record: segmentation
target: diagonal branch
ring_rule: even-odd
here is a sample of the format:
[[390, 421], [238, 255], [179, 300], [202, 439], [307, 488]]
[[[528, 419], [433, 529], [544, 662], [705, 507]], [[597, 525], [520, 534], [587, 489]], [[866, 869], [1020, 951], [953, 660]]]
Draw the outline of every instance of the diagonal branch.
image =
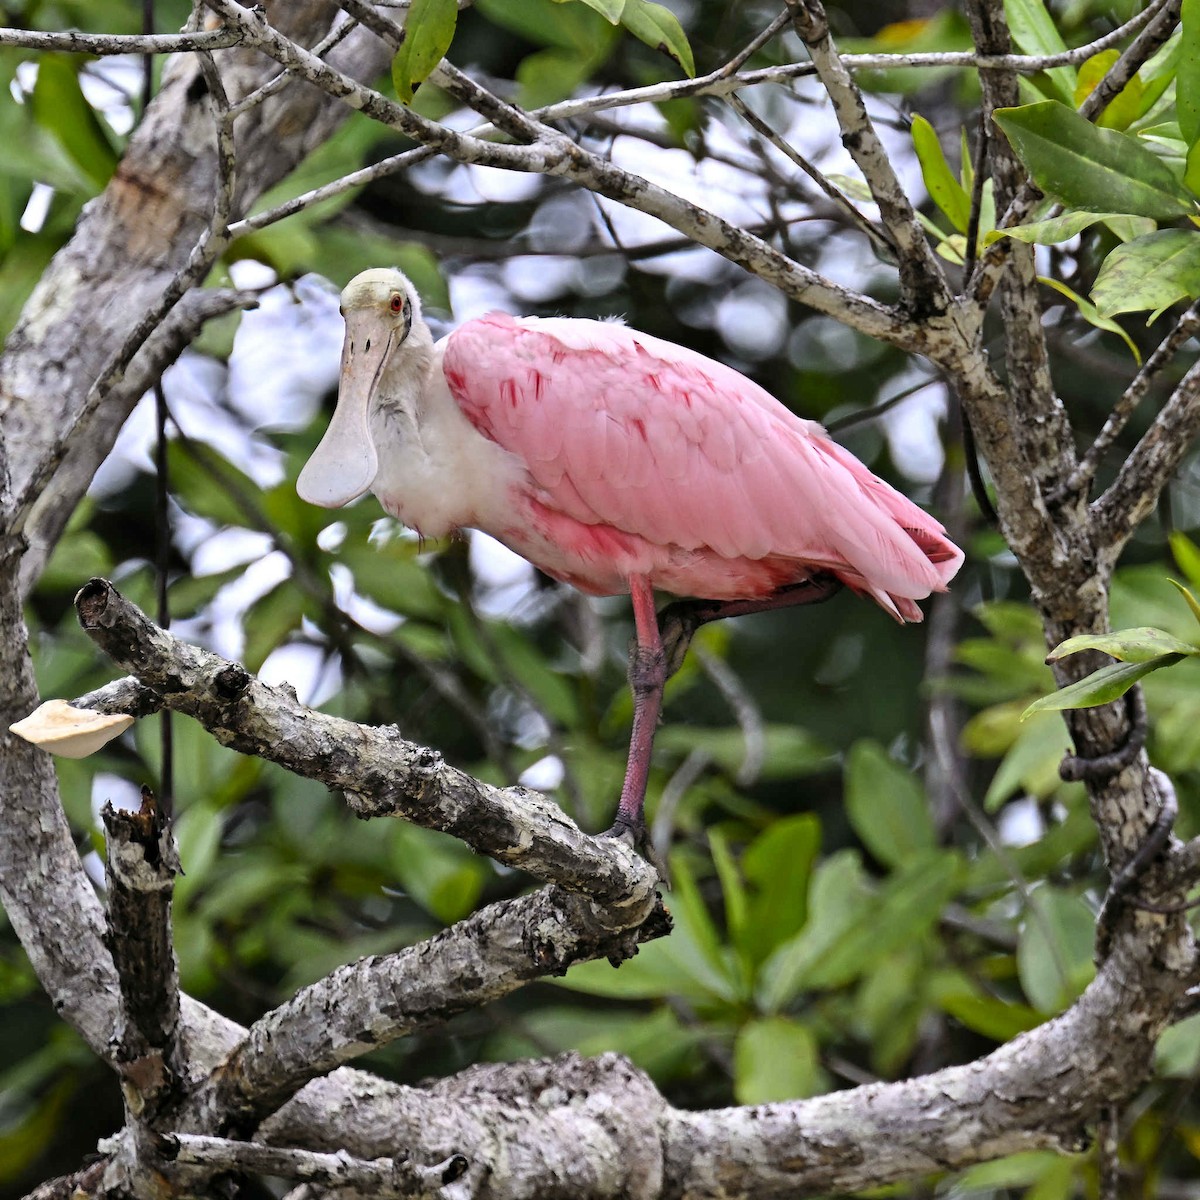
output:
[[1200, 434], [1200, 361], [1191, 367], [1122, 466], [1114, 482], [1090, 507], [1099, 551], [1110, 568], [1137, 527], [1155, 507], [1162, 492]]
[[1066, 485], [1066, 490], [1084, 493], [1089, 488], [1104, 457], [1154, 383], [1184, 344], [1200, 331], [1200, 301], [1196, 301], [1184, 314], [1172, 330], [1148, 357], [1134, 378], [1117, 401], [1091, 447], [1087, 451]]
[[604, 903], [627, 905], [630, 911], [642, 911], [654, 895], [656, 873], [620, 840], [584, 835], [552, 801], [520, 787], [496, 788], [445, 764], [437, 753], [405, 740], [395, 726], [369, 727], [326, 715], [300, 704], [287, 687], [267, 687], [239, 665], [182, 641], [153, 623], [105, 580], [91, 580], [75, 598], [82, 627], [115, 662], [161, 696], [164, 707], [194, 717], [224, 745], [277, 763], [294, 772], [346, 792], [347, 803], [360, 816], [399, 816], [461, 838], [476, 851]]
[[[327, 92], [370, 116], [458, 162], [488, 165], [510, 170], [559, 176], [619, 203], [650, 214], [776, 286], [791, 297], [866, 334], [911, 350], [918, 347], [921, 337], [905, 316], [867, 297], [840, 286], [787, 257], [767, 243], [711, 212], [582, 148], [562, 134], [541, 138], [528, 146], [487, 142], [429, 121], [333, 69], [277, 32], [256, 12], [229, 0], [205, 0], [209, 7], [244, 30], [245, 40]], [[478, 96], [500, 106], [504, 103], [474, 84]]]
[[606, 957], [616, 963], [637, 953], [637, 943], [666, 935], [671, 923], [659, 899], [649, 898], [636, 908], [606, 909], [554, 886], [484, 908], [425, 942], [393, 954], [369, 957], [339, 968], [254, 1023], [243, 1042], [194, 1095], [190, 1105], [202, 1127], [233, 1135], [248, 1135], [308, 1081], [377, 1048], [499, 998], [536, 979], [564, 973], [573, 962]]
[[838, 54], [831, 38], [827, 16], [821, 0], [786, 0], [797, 32], [804, 42], [832, 104], [846, 148], [864, 175], [897, 253], [903, 306], [916, 317], [944, 313], [950, 305], [950, 289], [909, 199], [894, 170], [867, 111], [863, 96]]

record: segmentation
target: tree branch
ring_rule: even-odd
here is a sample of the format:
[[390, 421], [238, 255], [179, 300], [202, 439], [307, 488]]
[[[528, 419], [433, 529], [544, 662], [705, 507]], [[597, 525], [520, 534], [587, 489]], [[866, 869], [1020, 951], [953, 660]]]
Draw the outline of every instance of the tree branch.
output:
[[1111, 568], [1136, 528], [1154, 508], [1162, 491], [1188, 452], [1200, 431], [1200, 361], [1188, 371], [1121, 468], [1114, 482], [1090, 507], [1102, 560]]
[[418, 1166], [402, 1158], [359, 1159], [344, 1153], [323, 1153], [299, 1149], [271, 1147], [260, 1144], [192, 1134], [172, 1134], [161, 1137], [158, 1148], [162, 1158], [180, 1167], [204, 1167], [202, 1178], [211, 1178], [212, 1174], [255, 1173], [342, 1188], [352, 1188], [383, 1200], [401, 1200], [406, 1197], [425, 1197], [449, 1185], [462, 1176], [468, 1164], [461, 1156], [453, 1155], [443, 1161], [426, 1166]]
[[901, 287], [901, 303], [916, 318], [944, 313], [950, 305], [950, 289], [912, 206], [875, 131], [859, 89], [840, 58], [830, 35], [828, 20], [821, 0], [786, 0], [797, 33], [805, 43], [833, 107], [842, 135], [842, 141], [866, 180], [897, 253]]
[[346, 792], [347, 803], [360, 816], [402, 816], [418, 824], [457, 836], [478, 852], [599, 901], [643, 912], [654, 896], [656, 873], [620, 840], [585, 835], [548, 799], [519, 787], [495, 788], [444, 764], [437, 753], [403, 739], [396, 727], [370, 727], [322, 714], [299, 703], [290, 688], [265, 686], [238, 665], [183, 641], [154, 624], [105, 580], [91, 580], [75, 599], [82, 626], [112, 660], [162, 696], [164, 707], [195, 717], [224, 745], [277, 763], [294, 772]]
[[[528, 145], [495, 144], [459, 133], [425, 119], [339, 73], [282, 36], [256, 14], [231, 0], [204, 0], [212, 10], [242, 26], [247, 41], [335, 97], [340, 97], [373, 118], [462, 163], [476, 163], [524, 172], [560, 176], [598, 194], [654, 216], [776, 286], [791, 297], [870, 336], [913, 350], [920, 339], [909, 321], [889, 308], [832, 282], [785, 256], [768, 244], [710, 212], [581, 148], [561, 134]], [[472, 83], [479, 97], [491, 95]], [[508, 109], [497, 97], [490, 102]]]
[[427, 941], [394, 954], [366, 958], [333, 971], [254, 1023], [243, 1043], [194, 1095], [192, 1107], [204, 1127], [230, 1134], [248, 1134], [310, 1079], [323, 1075], [362, 1054], [506, 995], [533, 979], [564, 973], [573, 962], [606, 957], [616, 963], [636, 954], [638, 942], [666, 935], [671, 924], [660, 901], [653, 897], [637, 908], [604, 908], [553, 886], [520, 898], [487, 906]]
[[1114, 406], [1102, 429], [1067, 483], [1066, 490], [1086, 493], [1104, 456], [1112, 446], [1137, 407], [1165, 368], [1184, 344], [1200, 331], [1200, 301], [1196, 301], [1183, 315], [1174, 328], [1148, 357]]
[[136, 812], [105, 806], [102, 817], [107, 836], [106, 857], [108, 944], [112, 952], [120, 987], [122, 1021], [117, 1033], [115, 1055], [129, 1116], [140, 1124], [152, 1125], [161, 1112], [179, 1098], [178, 1090], [187, 1073], [179, 1026], [180, 1014], [177, 969], [172, 940], [170, 916], [174, 877], [179, 869], [178, 854], [169, 828], [147, 787], [142, 789], [142, 808]]

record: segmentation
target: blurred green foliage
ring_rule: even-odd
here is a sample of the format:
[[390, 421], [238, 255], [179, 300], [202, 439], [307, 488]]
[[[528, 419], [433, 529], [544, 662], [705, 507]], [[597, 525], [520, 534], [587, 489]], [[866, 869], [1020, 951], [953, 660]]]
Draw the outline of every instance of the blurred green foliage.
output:
[[[1091, 978], [1094, 914], [1105, 880], [1082, 788], [1057, 778], [1068, 740], [1057, 714], [1019, 715], [1052, 685], [1041, 627], [1005, 547], [967, 511], [969, 562], [934, 621], [953, 653], [852, 598], [704, 630], [669, 692], [650, 788], [650, 815], [671, 833], [673, 932], [618, 969], [594, 962], [370, 1056], [365, 1065], [405, 1081], [454, 1071], [473, 1061], [576, 1050], [628, 1053], [680, 1105], [782, 1100], [969, 1060], [1064, 1010]], [[229, 640], [250, 669], [302, 669], [327, 710], [358, 721], [390, 723], [481, 777], [504, 784], [556, 758], [563, 776], [552, 795], [587, 829], [608, 826], [622, 775], [631, 708], [623, 670], [631, 623], [624, 601], [591, 603], [538, 579], [505, 607], [462, 541], [422, 542], [399, 530], [370, 499], [332, 514], [302, 504], [293, 485], [325, 422], [261, 428], [235, 401], [223, 363], [248, 330], [233, 319], [206, 333], [199, 350], [217, 359], [211, 404], [274, 465], [261, 472], [187, 412], [169, 377], [166, 397], [190, 437], [173, 436], [168, 457], [176, 537], [169, 565], [171, 618], [186, 637]], [[288, 281], [314, 271], [339, 286], [365, 266], [397, 262], [415, 279], [436, 319], [447, 319], [452, 283], [474, 280], [531, 311], [587, 316], [623, 313], [632, 325], [735, 362], [805, 416], [848, 423], [841, 437], [879, 472], [904, 485], [896, 444], [870, 410], [913, 384], [912, 364], [793, 305], [776, 345], [749, 361], [720, 314], [747, 277], [713, 256], [679, 274], [650, 255], [590, 252], [603, 225], [590, 204], [564, 210], [558, 185], [545, 179], [496, 201], [478, 177], [435, 165], [340, 197], [239, 240], [214, 278], [254, 260]], [[326, 789], [222, 748], [188, 720], [173, 721], [173, 783], [183, 874], [176, 889], [175, 930], [184, 987], [231, 1017], [246, 1022], [341, 962], [415, 943], [477, 908], [533, 885], [445, 837], [393, 821], [358, 822]], [[7, 333], [47, 261], [113, 168], [122, 143], [86, 60], [4, 51], [0, 64], [0, 330]], [[77, 1163], [120, 1120], [117, 1085], [57, 1021], [9, 927], [0, 946], [0, 1193], [13, 1194]], [[483, 1], [459, 15], [453, 54], [514, 85], [523, 104], [547, 104], [587, 85], [629, 86], [678, 75], [678, 66], [606, 20], [603, 4]], [[144, 465], [79, 508], [28, 609], [42, 694], [77, 696], [112, 677], [74, 621], [70, 596], [90, 574], [108, 574], [135, 603], [154, 610], [152, 479]], [[871, 75], [880, 111], [921, 109], [913, 128], [932, 236], [962, 259], [971, 167], [958, 135], [976, 91], [968, 77], [935, 70]], [[1170, 1031], [1122, 1151], [1148, 1195], [1159, 1175], [1196, 1180], [1200, 1111], [1194, 1099], [1197, 1018]], [[1047, 333], [1058, 360], [1056, 383], [1084, 435], [1095, 434], [1133, 365], [1109, 327], [1081, 326], [1076, 306], [1052, 298]], [[1191, 660], [1145, 680], [1153, 759], [1178, 781], [1181, 836], [1200, 833], [1200, 666]], [[159, 720], [149, 720], [90, 760], [58, 762], [63, 801], [84, 853], [99, 848], [98, 804], [132, 784], [164, 788]], [[1094, 1191], [1094, 1160], [1029, 1153], [935, 1182], [941, 1193], [1054, 1200]], [[1113, 623], [1192, 634], [1168, 578], [1195, 566], [1170, 563], [1162, 534], [1149, 528], [1133, 546], [1113, 593]], [[915, 19], [897, 2], [831, 6], [835, 32], [854, 50], [962, 49], [964, 20], [950, 10]], [[260, 210], [406, 147], [403, 141], [357, 117], [257, 205]], [[689, 4], [684, 24], [700, 72], [721, 64], [775, 15], [768, 4], [721, 5]], [[1010, 5], [1026, 50], [1086, 42], [1129, 8], [1076, 0], [1049, 17], [1035, 0]], [[132, 0], [5, 4], [12, 23], [131, 32], [141, 19]], [[661, 104], [663, 150], [704, 158], [718, 115], [708, 101]], [[522, 257], [542, 273], [547, 221], [582, 251], [557, 286], [520, 294]], [[1091, 230], [1076, 251], [1055, 251], [1055, 280], [1086, 294], [1105, 233]], [[789, 252], [815, 263], [841, 235], [824, 222], [795, 222], [778, 233]], [[963, 460], [951, 427], [941, 481], [908, 481], [922, 503], [946, 505]], [[1191, 465], [1170, 497], [1172, 521], [1188, 529], [1200, 520]], [[20, 227], [36, 183], [54, 189], [36, 232]], [[925, 735], [931, 706], [944, 717], [953, 744], [937, 749]], [[159, 3], [160, 28], [182, 24], [186, 5]], [[1072, 99], [1075, 72], [1035, 81]], [[886, 289], [886, 271], [862, 261], [860, 284]], [[445, 112], [447, 98], [424, 85], [413, 103]], [[1154, 343], [1140, 328], [1123, 335], [1142, 351]], [[765, 66], [781, 54], [777, 41], [750, 61]]]

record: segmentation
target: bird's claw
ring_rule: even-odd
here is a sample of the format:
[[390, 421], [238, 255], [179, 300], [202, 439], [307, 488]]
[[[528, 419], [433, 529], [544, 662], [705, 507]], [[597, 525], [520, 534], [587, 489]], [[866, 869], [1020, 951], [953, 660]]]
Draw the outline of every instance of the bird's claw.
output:
[[669, 889], [671, 885], [669, 872], [666, 864], [653, 842], [643, 814], [639, 812], [636, 817], [630, 817], [618, 811], [613, 825], [599, 836], [615, 838], [622, 841], [641, 856], [654, 867], [662, 883]]

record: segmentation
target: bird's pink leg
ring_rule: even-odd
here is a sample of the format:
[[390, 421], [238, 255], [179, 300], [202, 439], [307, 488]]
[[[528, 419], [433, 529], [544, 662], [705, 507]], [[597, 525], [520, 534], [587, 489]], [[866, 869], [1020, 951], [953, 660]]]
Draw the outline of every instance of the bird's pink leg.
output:
[[615, 821], [611, 831], [614, 835], [630, 831], [637, 845], [645, 842], [644, 803], [654, 738], [662, 706], [663, 689], [667, 675], [665, 659], [654, 602], [653, 590], [646, 576], [631, 576], [630, 583], [635, 622], [636, 646], [631, 656], [629, 677], [634, 699], [633, 724], [625, 777]]

